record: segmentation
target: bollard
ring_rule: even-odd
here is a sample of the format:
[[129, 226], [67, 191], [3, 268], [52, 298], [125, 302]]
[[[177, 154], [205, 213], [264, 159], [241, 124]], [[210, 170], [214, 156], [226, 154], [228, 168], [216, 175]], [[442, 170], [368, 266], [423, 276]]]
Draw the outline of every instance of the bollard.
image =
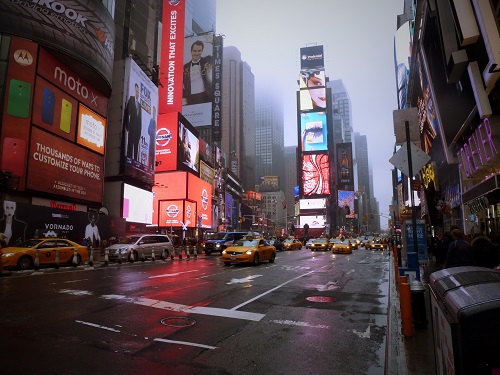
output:
[[141, 261], [144, 262], [145, 262], [146, 258], [144, 255], [144, 249], [141, 249]]
[[122, 264], [122, 249], [119, 249], [118, 262], [120, 264]]
[[154, 262], [155, 262], [155, 252], [153, 247], [152, 252], [151, 260]]
[[191, 247], [188, 245], [187, 244], [185, 248], [186, 254], [187, 261], [188, 260], [190, 260], [190, 255]]
[[77, 253], [77, 249], [75, 248], [74, 247], [74, 252], [73, 256], [72, 263], [74, 267], [77, 267], [78, 259]]
[[55, 254], [55, 268], [58, 269], [59, 269], [60, 262], [59, 253], [59, 249], [56, 249], [55, 252], [56, 256]]
[[194, 246], [194, 257], [196, 261], [197, 259], [198, 251], [197, 246]]
[[425, 294], [425, 287], [423, 283], [418, 280], [413, 280], [410, 285], [411, 295], [411, 301], [413, 321], [415, 327], [426, 327], [428, 322], [426, 317]]
[[105, 254], [103, 266], [108, 266], [109, 264], [109, 257], [108, 252], [109, 254], [109, 249], [105, 249]]
[[91, 268], [93, 265], [93, 250], [90, 246], [89, 251], [89, 259], [88, 263]]
[[34, 265], [35, 270], [38, 270], [39, 268], [39, 251], [41, 250], [37, 249], [36, 250]]
[[411, 297], [410, 284], [406, 283], [407, 282], [402, 282], [400, 292], [400, 305], [402, 321], [402, 328], [404, 337], [409, 337], [413, 336], [413, 322], [411, 302]]
[[133, 263], [133, 261], [134, 263], [136, 259], [135, 258], [135, 254], [134, 250], [130, 250], [129, 259], [129, 261]]
[[400, 281], [400, 285], [403, 283], [408, 283], [407, 276], [401, 276], [399, 277]]

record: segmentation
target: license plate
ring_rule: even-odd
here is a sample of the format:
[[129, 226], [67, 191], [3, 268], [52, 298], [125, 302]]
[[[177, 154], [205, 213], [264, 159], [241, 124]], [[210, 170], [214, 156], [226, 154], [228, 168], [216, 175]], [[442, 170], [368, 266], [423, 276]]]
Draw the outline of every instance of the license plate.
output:
[[236, 256], [231, 256], [230, 259], [232, 260], [236, 260]]

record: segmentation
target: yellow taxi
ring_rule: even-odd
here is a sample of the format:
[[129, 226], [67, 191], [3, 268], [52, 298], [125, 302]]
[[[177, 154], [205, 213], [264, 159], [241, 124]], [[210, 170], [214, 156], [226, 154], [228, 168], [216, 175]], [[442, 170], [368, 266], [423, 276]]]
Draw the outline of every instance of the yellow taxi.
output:
[[261, 261], [269, 261], [269, 263], [274, 263], [276, 256], [276, 248], [267, 241], [262, 238], [244, 238], [234, 242], [234, 244], [222, 251], [222, 259], [225, 265], [229, 265], [232, 263], [250, 263], [257, 266]]
[[20, 270], [27, 270], [33, 268], [35, 262], [37, 249], [39, 252], [39, 265], [42, 266], [52, 265], [56, 263], [56, 250], [59, 250], [59, 263], [73, 265], [74, 250], [77, 249], [76, 266], [88, 260], [88, 251], [87, 247], [67, 239], [57, 238], [40, 238], [38, 239], [32, 239], [22, 242], [11, 247], [2, 248], [1, 263], [6, 268], [16, 268]]
[[297, 239], [286, 239], [283, 243], [283, 250], [299, 250], [301, 249], [303, 245], [301, 241]]
[[365, 247], [366, 249], [377, 250], [382, 250], [386, 249], [387, 245], [380, 240], [376, 239], [378, 240], [372, 240], [365, 243]]
[[352, 253], [352, 249], [351, 245], [349, 241], [345, 239], [344, 240], [337, 238], [333, 238], [329, 240], [331, 248], [333, 254], [337, 253], [350, 254]]
[[311, 251], [321, 250], [325, 251], [326, 250], [330, 250], [331, 245], [330, 244], [329, 240], [326, 238], [317, 238], [313, 240], [309, 247]]

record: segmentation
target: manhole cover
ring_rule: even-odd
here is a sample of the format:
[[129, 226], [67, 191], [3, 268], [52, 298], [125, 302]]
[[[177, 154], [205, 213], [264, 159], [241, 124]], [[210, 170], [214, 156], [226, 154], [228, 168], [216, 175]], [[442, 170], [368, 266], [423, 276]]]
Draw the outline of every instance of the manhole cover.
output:
[[332, 297], [326, 296], [311, 296], [306, 298], [306, 300], [313, 302], [319, 302], [323, 303], [328, 302], [333, 302], [336, 300]]
[[188, 317], [171, 317], [169, 318], [164, 318], [160, 320], [160, 323], [166, 326], [175, 327], [185, 327], [194, 325], [197, 322], [193, 319]]

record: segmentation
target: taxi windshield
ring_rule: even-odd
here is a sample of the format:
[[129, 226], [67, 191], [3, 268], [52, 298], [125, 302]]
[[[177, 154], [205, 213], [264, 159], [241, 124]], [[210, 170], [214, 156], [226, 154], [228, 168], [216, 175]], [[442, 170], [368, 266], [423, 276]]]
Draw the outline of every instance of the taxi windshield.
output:
[[258, 240], [240, 240], [235, 242], [234, 246], [247, 246], [251, 247], [252, 246], [257, 246], [258, 242]]

